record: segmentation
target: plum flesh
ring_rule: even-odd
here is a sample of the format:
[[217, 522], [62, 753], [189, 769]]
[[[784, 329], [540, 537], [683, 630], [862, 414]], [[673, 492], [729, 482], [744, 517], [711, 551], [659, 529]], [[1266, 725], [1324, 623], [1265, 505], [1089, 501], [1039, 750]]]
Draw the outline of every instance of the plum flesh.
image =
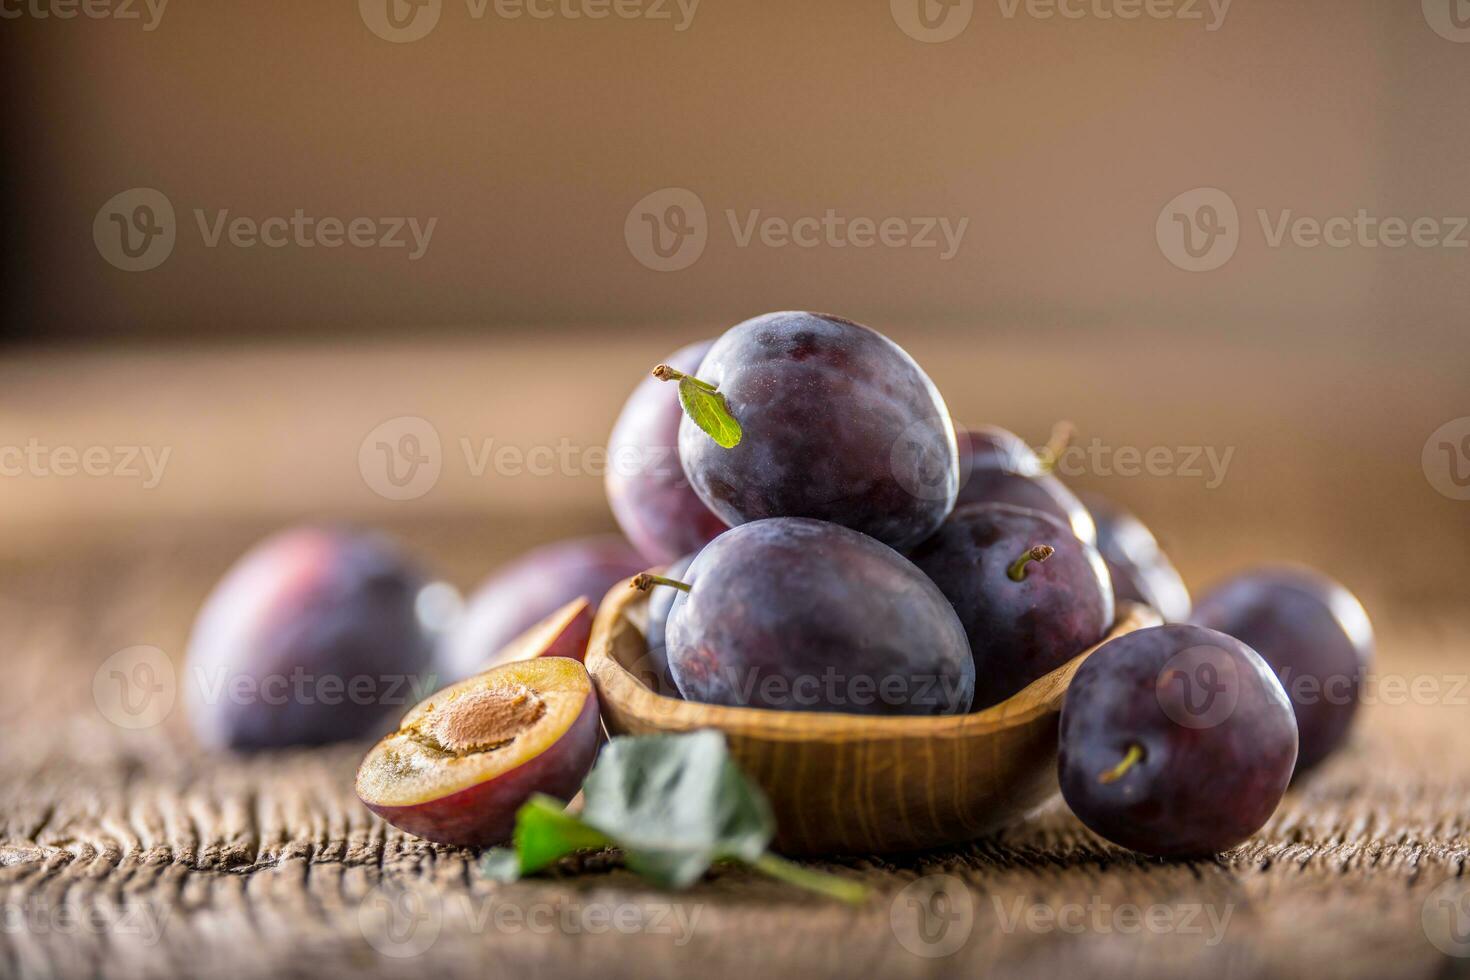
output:
[[1366, 613], [1356, 598], [1341, 585], [1318, 573], [1295, 567], [1274, 567], [1245, 572], [1217, 585], [1198, 602], [1190, 621], [1229, 634], [1257, 651], [1276, 673], [1293, 704], [1300, 734], [1299, 770], [1306, 770], [1322, 761], [1346, 740], [1359, 704], [1363, 679], [1373, 657], [1373, 633]]
[[1133, 514], [1100, 495], [1088, 493], [1082, 499], [1096, 522], [1099, 549], [1110, 571], [1116, 599], [1143, 603], [1157, 610], [1166, 622], [1182, 622], [1190, 619], [1191, 599], [1184, 581], [1147, 527]]
[[[678, 401], [661, 381], [646, 376], [632, 392], [620, 413], [609, 438], [605, 489], [612, 511], [625, 535], [650, 565], [664, 564], [701, 547], [728, 527], [701, 500], [686, 478], [678, 454], [679, 427], [683, 413]], [[688, 374], [696, 371], [714, 341], [704, 341], [684, 347], [667, 357], [663, 363]]]
[[[965, 630], [976, 666], [976, 710], [998, 703], [1101, 640], [1114, 623], [1114, 602], [1107, 572], [1096, 550], [1076, 537], [1055, 516], [1005, 504], [979, 504], [957, 508], [936, 535], [915, 550], [910, 557], [952, 603]], [[1047, 550], [1044, 558], [1021, 561], [1038, 547]]]
[[359, 767], [355, 787], [361, 801], [390, 824], [416, 836], [447, 845], [474, 847], [507, 841], [514, 830], [516, 811], [532, 794], [543, 793], [566, 801], [575, 795], [595, 759], [600, 737], [598, 702], [587, 673], [576, 660], [544, 657], [506, 664], [439, 691], [409, 711], [396, 731], [376, 744]]
[[257, 545], [224, 576], [204, 604], [194, 626], [188, 647], [185, 694], [194, 731], [207, 747], [248, 750], [320, 744], [363, 736], [377, 730], [384, 717], [409, 703], [406, 693], [423, 688], [432, 674], [432, 639], [417, 615], [416, 600], [427, 581], [394, 544], [381, 536], [342, 529], [306, 527], [282, 532]]
[[1163, 857], [1200, 856], [1220, 852], [1243, 842], [1272, 816], [1288, 785], [1297, 753], [1297, 730], [1286, 694], [1264, 661], [1245, 644], [1222, 633], [1190, 625], [1172, 624], [1129, 633], [1103, 644], [1084, 661], [1069, 686], [1061, 712], [1058, 762], [1061, 791], [1072, 812], [1098, 835], [1132, 850]]
[[906, 352], [878, 332], [839, 317], [805, 312], [782, 312], [763, 315], [736, 325], [718, 339], [698, 369], [698, 379], [715, 387], [744, 432], [738, 446], [723, 448], [687, 416], [680, 422], [679, 451], [689, 481], [711, 510], [732, 526], [772, 517], [805, 517], [836, 523], [862, 532], [898, 549], [915, 545], [934, 531], [953, 507], [958, 487], [958, 457], [953, 428], [945, 404], [931, 380]]
[[535, 549], [497, 570], [468, 600], [463, 615], [439, 651], [440, 673], [449, 681], [467, 678], [480, 670], [517, 637], [560, 608], [579, 598], [587, 598], [594, 609], [612, 586], [648, 567], [642, 556], [618, 536], [597, 536], [567, 540]]
[[848, 528], [806, 518], [774, 518], [737, 526], [708, 545], [689, 567], [690, 591], [677, 593], [667, 623], [667, 654], [673, 679], [684, 699], [712, 704], [859, 714], [949, 714], [967, 711], [973, 697], [974, 665], [963, 630], [947, 600], [919, 570], [891, 548]]

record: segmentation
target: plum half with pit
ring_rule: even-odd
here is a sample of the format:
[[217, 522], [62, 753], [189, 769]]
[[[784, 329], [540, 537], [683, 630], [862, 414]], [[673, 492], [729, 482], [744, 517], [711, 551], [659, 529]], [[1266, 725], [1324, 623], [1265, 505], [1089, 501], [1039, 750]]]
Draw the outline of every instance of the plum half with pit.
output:
[[185, 696], [193, 728], [202, 744], [212, 748], [253, 750], [328, 743], [376, 732], [385, 717], [403, 708], [406, 691], [432, 689], [433, 638], [418, 615], [417, 601], [428, 580], [395, 544], [380, 535], [342, 528], [302, 527], [284, 531], [261, 542], [231, 568], [206, 600], [194, 625], [187, 652]]
[[1083, 502], [1050, 471], [1070, 435], [1071, 427], [1059, 423], [1044, 459], [1013, 433], [1000, 427], [986, 426], [962, 432], [958, 436], [961, 482], [956, 508], [971, 504], [1001, 503], [1028, 508], [1052, 515], [1065, 523], [1078, 538], [1089, 543], [1096, 543], [1097, 531], [1092, 516]]
[[[688, 481], [678, 455], [679, 426], [683, 413], [679, 403], [658, 379], [646, 376], [635, 388], [621, 410], [609, 438], [605, 490], [612, 511], [624, 534], [650, 565], [665, 564], [704, 546], [728, 526], [703, 503]], [[714, 341], [704, 341], [686, 346], [666, 357], [664, 363], [677, 371], [694, 373]]]
[[409, 711], [396, 731], [381, 740], [368, 752], [357, 773], [355, 789], [362, 802], [391, 825], [428, 841], [474, 848], [511, 839], [517, 810], [534, 793], [570, 801], [595, 760], [600, 734], [598, 703], [588, 675], [580, 663], [566, 658], [543, 657], [503, 665], [439, 691]]
[[1096, 523], [1099, 549], [1110, 571], [1116, 599], [1138, 602], [1151, 606], [1168, 622], [1181, 622], [1189, 620], [1192, 600], [1184, 581], [1149, 529], [1132, 513], [1099, 494], [1085, 494], [1082, 499]]
[[530, 628], [569, 603], [584, 597], [595, 608], [613, 585], [649, 567], [645, 559], [620, 536], [608, 535], [571, 539], [536, 548], [500, 568], [469, 597], [462, 616], [440, 646], [439, 671], [449, 681], [463, 679], [481, 671], [495, 661], [497, 653]]
[[1328, 756], [1346, 740], [1361, 698], [1362, 681], [1373, 657], [1374, 640], [1370, 621], [1361, 603], [1344, 587], [1326, 576], [1304, 568], [1281, 566], [1246, 571], [1215, 586], [1198, 601], [1190, 622], [1232, 635], [1258, 652], [1276, 673], [1293, 704], [1300, 734], [1299, 770], [1307, 770]]
[[1260, 829], [1275, 811], [1288, 786], [1297, 754], [1297, 731], [1289, 700], [1270, 668], [1252, 649], [1231, 636], [1192, 625], [1170, 624], [1133, 632], [1106, 642], [1083, 662], [1069, 686], [1061, 710], [1058, 765], [1061, 791], [1072, 812], [1098, 835], [1132, 850], [1163, 857], [1203, 856], [1232, 848]]
[[974, 665], [964, 631], [945, 597], [917, 568], [891, 548], [850, 528], [805, 518], [773, 518], [740, 525], [703, 548], [687, 571], [688, 583], [645, 574], [643, 583], [678, 589], [666, 624], [667, 654], [673, 679], [684, 699], [712, 704], [791, 710], [890, 715], [935, 715], [967, 712], [973, 697]]
[[738, 440], [722, 445], [687, 412], [680, 425], [679, 448], [682, 464], [695, 490], [713, 512], [731, 526], [768, 518], [803, 517], [835, 523], [861, 532], [895, 548], [907, 548], [930, 536], [953, 507], [958, 487], [958, 452], [949, 413], [934, 383], [904, 350], [875, 330], [839, 317], [809, 312], [779, 312], [756, 317], [732, 327], [716, 341], [693, 376], [661, 364], [654, 376], [681, 384], [680, 394], [720, 399], [725, 414], [740, 426]]
[[1108, 573], [1096, 549], [1076, 537], [1066, 525], [1052, 515], [1010, 504], [967, 505], [956, 510], [933, 537], [912, 552], [911, 559], [952, 603], [965, 630], [975, 663], [977, 710], [998, 703], [1099, 642], [1113, 625], [1115, 608]]

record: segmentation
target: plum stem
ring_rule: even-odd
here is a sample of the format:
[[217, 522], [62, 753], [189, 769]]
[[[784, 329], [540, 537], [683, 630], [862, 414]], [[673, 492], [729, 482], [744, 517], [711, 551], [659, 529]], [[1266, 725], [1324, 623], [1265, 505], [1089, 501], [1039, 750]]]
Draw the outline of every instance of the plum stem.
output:
[[631, 587], [640, 591], [648, 591], [654, 587], [660, 585], [674, 588], [686, 592], [691, 592], [691, 586], [683, 582], [662, 576], [647, 573], [643, 573], [634, 577], [631, 582]]
[[1045, 544], [1032, 547], [1009, 566], [1007, 573], [1010, 579], [1017, 582], [1024, 581], [1030, 562], [1034, 561], [1039, 563], [1044, 562], [1054, 553], [1054, 548]]
[[1111, 769], [1099, 774], [1098, 781], [1105, 784], [1113, 783], [1120, 779], [1138, 763], [1144, 759], [1145, 755], [1143, 748], [1137, 742], [1129, 745], [1126, 753], [1119, 763]]
[[1063, 420], [1057, 422], [1053, 427], [1047, 442], [1037, 453], [1042, 473], [1052, 473], [1075, 436], [1075, 425], [1069, 421]]
[[852, 905], [861, 904], [868, 896], [867, 886], [833, 875], [811, 870], [767, 852], [761, 855], [753, 864], [754, 868], [776, 879]]
[[666, 364], [659, 364], [652, 370], [652, 376], [661, 381], [679, 381], [685, 379], [711, 392], [717, 391], [716, 386], [680, 371]]

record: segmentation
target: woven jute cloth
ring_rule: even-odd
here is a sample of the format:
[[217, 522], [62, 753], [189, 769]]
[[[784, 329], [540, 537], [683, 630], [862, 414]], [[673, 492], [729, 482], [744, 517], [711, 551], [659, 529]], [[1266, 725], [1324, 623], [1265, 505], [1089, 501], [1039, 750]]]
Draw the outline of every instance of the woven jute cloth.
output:
[[[1378, 618], [1382, 655], [1352, 745], [1292, 790], [1272, 821], [1246, 845], [1210, 860], [1168, 863], [1132, 855], [1091, 836], [1058, 802], [995, 838], [899, 859], [845, 858], [820, 865], [871, 884], [872, 899], [859, 909], [833, 904], [737, 868], [720, 868], [688, 892], [670, 895], [642, 883], [608, 853], [570, 859], [543, 877], [504, 887], [479, 876], [474, 854], [424, 843], [384, 825], [356, 802], [351, 783], [361, 744], [239, 758], [202, 753], [192, 744], [181, 706], [152, 728], [122, 728], [100, 708], [93, 683], [110, 656], [134, 646], [152, 646], [180, 664], [192, 615], [205, 591], [248, 536], [193, 531], [75, 544], [0, 562], [0, 711], [0, 976], [259, 976], [551, 977], [1266, 976], [1428, 977], [1469, 973], [1470, 915], [1470, 876], [1465, 876], [1470, 806], [1470, 693], [1464, 682], [1470, 631], [1462, 611], [1398, 603]], [[443, 529], [426, 542], [451, 560], [464, 537]]]

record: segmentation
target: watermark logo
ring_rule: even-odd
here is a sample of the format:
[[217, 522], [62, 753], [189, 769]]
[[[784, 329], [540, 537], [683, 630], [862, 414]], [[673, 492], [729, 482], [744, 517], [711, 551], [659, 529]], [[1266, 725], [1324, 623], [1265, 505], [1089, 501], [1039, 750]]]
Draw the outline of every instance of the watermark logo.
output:
[[1421, 924], [1427, 938], [1441, 952], [1454, 957], [1470, 957], [1470, 880], [1450, 879], [1439, 886], [1426, 898], [1421, 910]]
[[1163, 255], [1175, 266], [1188, 272], [1206, 272], [1220, 268], [1234, 256], [1240, 240], [1240, 221], [1235, 203], [1227, 193], [1217, 188], [1201, 187], [1181, 193], [1167, 203], [1159, 214], [1156, 223], [1156, 240]]
[[890, 12], [895, 23], [910, 38], [923, 43], [942, 43], [953, 39], [963, 32], [971, 21], [974, 11], [974, 0], [890, 0]]
[[400, 416], [383, 422], [370, 431], [360, 444], [358, 456], [359, 469], [365, 483], [372, 491], [385, 499], [399, 501], [417, 499], [428, 493], [437, 483], [442, 471], [443, 457], [441, 441], [437, 429], [426, 419], [416, 416]]
[[951, 955], [965, 945], [973, 929], [975, 913], [973, 897], [964, 882], [953, 876], [941, 874], [923, 877], [911, 883], [899, 892], [890, 905], [890, 925], [894, 935], [905, 950], [919, 957], [934, 959]]
[[120, 650], [106, 659], [94, 674], [92, 689], [95, 704], [104, 718], [120, 728], [133, 730], [151, 728], [163, 722], [172, 711], [177, 696], [177, 678], [172, 662], [162, 650], [154, 646], [139, 645]]
[[1430, 485], [1440, 494], [1454, 500], [1470, 500], [1470, 416], [1450, 420], [1434, 431], [1424, 445], [1421, 457], [1423, 470]]
[[1434, 32], [1445, 39], [1459, 43], [1470, 43], [1470, 0], [1422, 0], [1422, 8], [1425, 19]]
[[1156, 677], [1156, 697], [1165, 714], [1178, 725], [1191, 729], [1207, 729], [1223, 724], [1233, 713], [1239, 700], [1240, 682], [1237, 664], [1227, 651], [1210, 645], [1198, 645], [1181, 650], [1169, 659]]
[[891, 446], [889, 465], [891, 474], [902, 489], [916, 499], [930, 501], [951, 499], [957, 487], [951, 460], [948, 454], [937, 450], [953, 440], [952, 426], [942, 419], [922, 419], [907, 426]]
[[629, 251], [638, 262], [653, 271], [672, 272], [689, 268], [701, 257], [708, 240], [708, 218], [703, 202], [695, 193], [685, 188], [671, 187], [655, 191], [643, 197], [630, 210], [625, 220], [624, 237]]
[[139, 481], [144, 490], [154, 490], [163, 479], [172, 454], [172, 448], [137, 445], [48, 445], [33, 437], [23, 445], [0, 445], [0, 477], [45, 479], [84, 476], [94, 478], [112, 478]]
[[419, 40], [428, 35], [438, 23], [442, 10], [442, 0], [359, 0], [358, 4], [360, 16], [369, 30], [381, 39], [393, 43], [407, 43]]
[[110, 198], [97, 212], [93, 226], [94, 242], [103, 259], [118, 269], [128, 272], [141, 272], [156, 268], [170, 256], [176, 243], [177, 227], [174, 209], [169, 199], [161, 192], [152, 188], [139, 187], [123, 191]]
[[379, 954], [397, 959], [411, 958], [427, 952], [439, 938], [443, 922], [442, 901], [437, 893], [424, 886], [376, 886], [360, 904], [358, 910], [358, 926], [364, 938]]

